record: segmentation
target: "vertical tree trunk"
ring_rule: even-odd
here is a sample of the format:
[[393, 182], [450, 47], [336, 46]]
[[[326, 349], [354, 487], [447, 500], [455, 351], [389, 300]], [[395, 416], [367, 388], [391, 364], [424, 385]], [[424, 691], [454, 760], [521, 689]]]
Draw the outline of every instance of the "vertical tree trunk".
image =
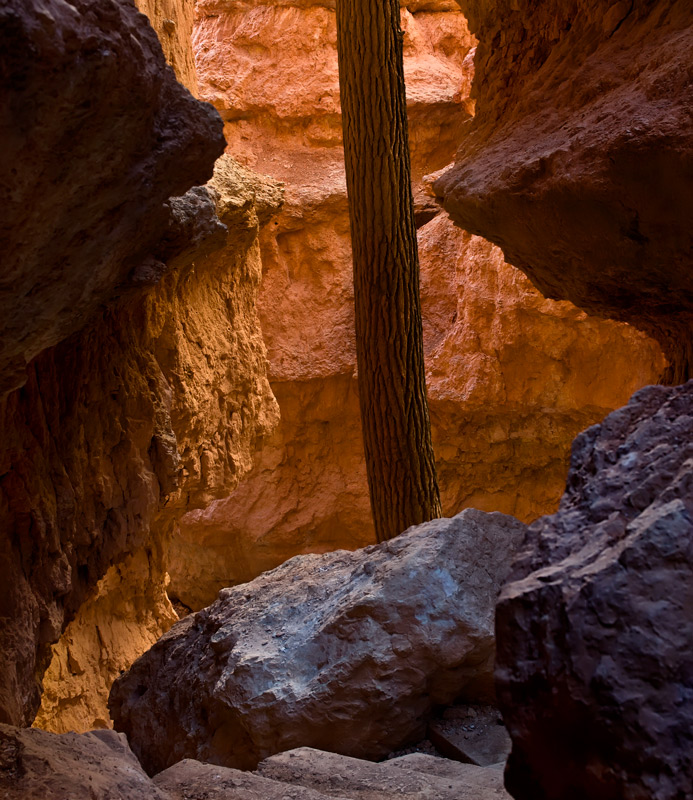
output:
[[399, 0], [337, 0], [338, 51], [346, 169], [353, 253], [357, 355], [361, 415], [371, 504], [378, 541], [392, 538], [410, 526], [441, 515], [426, 393], [419, 288], [419, 266], [412, 197]]

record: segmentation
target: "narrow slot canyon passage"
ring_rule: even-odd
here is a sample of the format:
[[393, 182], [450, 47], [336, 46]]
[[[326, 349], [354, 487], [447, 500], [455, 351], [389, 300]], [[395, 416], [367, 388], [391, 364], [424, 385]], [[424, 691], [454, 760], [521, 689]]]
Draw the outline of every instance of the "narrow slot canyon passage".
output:
[[552, 0], [537, 10], [526, 0], [400, 0], [400, 10], [428, 401], [443, 515], [376, 546], [359, 412], [349, 212], [342, 141], [335, 2], [251, 0], [10, 0], [0, 11], [0, 75], [7, 100], [0, 118], [0, 190], [4, 199], [0, 415], [0, 786], [7, 798], [383, 798], [693, 798], [693, 409], [689, 378], [693, 187], [693, 11], [684, 0], [631, 3]]

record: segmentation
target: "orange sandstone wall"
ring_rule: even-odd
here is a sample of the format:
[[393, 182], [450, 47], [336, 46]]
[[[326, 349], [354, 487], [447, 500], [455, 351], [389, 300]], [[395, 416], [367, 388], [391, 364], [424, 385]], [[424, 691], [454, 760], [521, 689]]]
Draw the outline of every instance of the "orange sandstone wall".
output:
[[195, 0], [134, 0], [138, 9], [149, 18], [150, 23], [157, 33], [164, 54], [168, 63], [172, 66], [177, 78], [193, 95], [197, 95], [197, 80], [192, 42], [195, 7]]
[[[75, 504], [82, 514], [74, 524], [77, 530], [97, 528], [104, 516], [115, 537], [127, 537], [128, 546], [114, 551], [103, 576], [72, 610], [72, 619], [50, 653], [36, 726], [57, 732], [111, 726], [106, 703], [112, 681], [167, 630], [177, 617], [166, 592], [167, 545], [182, 513], [228, 494], [251, 467], [254, 438], [269, 433], [278, 420], [278, 409], [266, 377], [266, 355], [255, 307], [261, 268], [257, 232], [281, 204], [282, 191], [275, 181], [260, 178], [223, 156], [206, 191], [197, 189], [175, 213], [181, 228], [167, 232], [165, 249], [183, 249], [158, 285], [132, 290], [84, 333], [63, 345], [50, 357], [51, 371], [40, 370], [35, 391], [32, 381], [29, 396], [49, 406], [57, 404], [61, 436], [54, 453], [77, 494]], [[196, 87], [190, 39], [192, 8], [191, 2], [140, 2], [151, 15], [169, 61], [188, 88]], [[51, 480], [49, 467], [44, 481], [35, 481], [21, 502], [40, 509]], [[19, 407], [18, 419], [28, 414]]]
[[[185, 514], [171, 548], [171, 594], [192, 608], [212, 602], [219, 587], [247, 580], [298, 552], [358, 547], [373, 541], [360, 434], [355, 368], [349, 231], [341, 146], [334, 4], [198, 0], [194, 40], [201, 97], [213, 102], [223, 117], [230, 151], [245, 163], [285, 182], [285, 207], [261, 235], [264, 274], [257, 304], [269, 355], [271, 386], [281, 408], [281, 424], [257, 449], [254, 468], [229, 497]], [[545, 300], [519, 271], [506, 264], [498, 248], [453, 226], [436, 204], [425, 175], [449, 165], [474, 109], [470, 96], [475, 42], [457, 5], [452, 2], [405, 2], [402, 9], [416, 207], [419, 231], [428, 380], [434, 439], [445, 510], [450, 515], [467, 506], [500, 510], [528, 520], [555, 509], [564, 486], [570, 444], [576, 433], [626, 401], [632, 391], [656, 379], [665, 364], [657, 345], [627, 326], [590, 318], [569, 303]]]

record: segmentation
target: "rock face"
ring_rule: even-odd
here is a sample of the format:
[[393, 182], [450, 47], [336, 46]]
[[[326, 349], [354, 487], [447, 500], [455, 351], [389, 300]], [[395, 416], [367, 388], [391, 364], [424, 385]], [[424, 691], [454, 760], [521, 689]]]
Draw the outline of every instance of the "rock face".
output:
[[693, 796], [693, 443], [693, 382], [677, 388], [650, 387], [635, 394], [630, 403], [578, 437], [574, 445], [568, 487], [557, 514], [534, 523], [499, 601], [497, 613], [498, 658], [496, 675], [498, 696], [514, 746], [506, 772], [506, 786], [517, 800], [588, 797], [597, 800], [632, 797], [666, 800]]
[[[24, 545], [26, 560], [35, 566], [25, 581], [15, 577], [6, 588], [6, 604], [19, 618], [6, 634], [16, 637], [4, 655], [23, 671], [16, 681], [36, 693], [33, 671], [41, 676], [50, 645], [87, 599], [54, 654], [39, 723], [52, 730], [87, 729], [108, 722], [106, 699], [111, 680], [169, 627], [175, 616], [165, 595], [166, 547], [179, 515], [229, 492], [250, 465], [254, 439], [276, 424], [278, 412], [265, 375], [265, 353], [255, 311], [255, 298], [261, 272], [257, 231], [281, 202], [281, 193], [275, 182], [262, 180], [225, 157], [218, 162], [209, 190], [226, 229], [223, 249], [180, 259], [157, 285], [122, 298], [98, 323], [37, 360], [37, 379], [14, 399], [5, 429], [14, 431], [7, 456], [11, 467], [1, 483], [10, 502], [2, 519], [6, 531], [30, 524], [51, 534]], [[41, 419], [28, 403], [40, 399], [60, 418], [60, 425], [48, 417], [45, 450], [32, 443], [39, 423], [31, 429], [23, 420]], [[49, 547], [57, 547], [64, 570], [56, 597], [55, 559]], [[24, 711], [30, 723], [38, 703], [33, 694]], [[53, 506], [42, 499], [58, 496]]]
[[[181, 513], [229, 493], [250, 465], [255, 436], [269, 433], [279, 414], [265, 376], [266, 359], [254, 305], [261, 272], [256, 232], [281, 203], [280, 188], [224, 159], [208, 188], [187, 188], [208, 179], [224, 144], [221, 123], [214, 109], [193, 99], [167, 67], [154, 31], [129, 1], [51, 3], [6, 3], [0, 12], [1, 64], [7, 96], [0, 119], [5, 174], [0, 175], [5, 210], [0, 231], [8, 265], [0, 291], [4, 325], [0, 358], [4, 391], [25, 383], [0, 399], [0, 670], [0, 720], [30, 725], [39, 704], [42, 676], [52, 657], [39, 724], [57, 731], [109, 725], [106, 698], [112, 679], [166, 630], [176, 617], [165, 592], [167, 543]], [[190, 1], [143, 2], [179, 75], [193, 89]], [[53, 653], [50, 647], [70, 625]]]
[[128, 0], [76, 0], [72, 5], [53, 0], [9, 0], [0, 11], [0, 68], [3, 86], [0, 121], [3, 157], [0, 169], [0, 202], [3, 208], [0, 243], [3, 254], [3, 277], [0, 286], [0, 396], [26, 382], [26, 365], [41, 352], [78, 330], [126, 277], [150, 255], [166, 229], [168, 218], [167, 198], [206, 181], [225, 144], [217, 112], [193, 99], [167, 68], [155, 32]]
[[465, 694], [474, 698], [492, 695], [491, 677], [494, 652], [493, 621], [495, 597], [510, 560], [524, 534], [525, 526], [513, 518], [468, 509], [453, 519], [434, 521], [411, 529], [392, 541], [358, 551], [300, 556], [242, 586], [222, 590], [215, 604], [180, 621], [114, 684], [108, 704], [117, 729], [126, 732], [133, 749], [151, 774], [187, 757], [235, 767], [253, 768], [261, 758], [291, 747], [307, 745], [360, 757], [380, 758], [407, 741], [422, 738], [431, 708]]
[[161, 543], [154, 539], [150, 548], [142, 548], [109, 569], [97, 585], [95, 593], [80, 607], [53, 650], [50, 664], [43, 678], [43, 691], [39, 711], [33, 723], [34, 727], [59, 733], [112, 727], [106, 703], [113, 680], [151, 646], [178, 618], [166, 593], [166, 578], [162, 573], [163, 557]]
[[692, 360], [691, 329], [693, 306], [692, 232], [690, 224], [690, 199], [693, 188], [693, 84], [690, 79], [693, 48], [693, 8], [687, 0], [619, 2], [612, 0], [553, 0], [539, 4], [525, 0], [459, 0], [479, 43], [475, 60], [477, 76], [471, 96], [476, 100], [476, 115], [462, 137], [456, 166], [437, 182], [436, 189], [456, 223], [501, 245], [507, 261], [522, 269], [546, 297], [569, 300], [591, 313], [628, 321], [658, 339], [673, 364], [667, 378], [676, 383], [690, 376]]
[[193, 95], [197, 95], [198, 89], [194, 54], [192, 44], [192, 37], [194, 20], [195, 0], [135, 0], [136, 7], [147, 16], [158, 36], [166, 60], [172, 66], [177, 78]]
[[112, 731], [98, 731], [82, 734], [70, 733], [58, 736], [43, 731], [0, 725], [0, 791], [4, 800], [82, 800], [124, 800], [168, 800], [168, 795], [160, 791], [146, 774], [128, 746], [125, 736]]
[[[220, 110], [232, 152], [248, 164], [287, 183], [285, 208], [261, 234], [264, 273], [259, 298], [260, 317], [269, 355], [271, 386], [283, 412], [280, 425], [257, 449], [253, 471], [228, 498], [184, 516], [171, 548], [171, 592], [188, 606], [199, 609], [213, 601], [219, 588], [248, 580], [297, 553], [364, 546], [374, 541], [363, 457], [355, 369], [349, 227], [341, 146], [334, 16], [331, 4], [308, 2], [287, 5], [204, 0], [198, 3], [195, 43], [201, 94]], [[626, 326], [589, 318], [569, 303], [546, 301], [520, 272], [505, 263], [498, 248], [453, 226], [439, 210], [422, 176], [449, 164], [474, 108], [469, 98], [474, 43], [460, 9], [450, 2], [403, 3], [405, 60], [420, 250], [429, 401], [445, 513], [451, 515], [468, 506], [512, 514], [527, 521], [555, 510], [564, 487], [570, 443], [577, 433], [623, 403], [638, 388], [656, 380], [666, 366], [656, 344]]]

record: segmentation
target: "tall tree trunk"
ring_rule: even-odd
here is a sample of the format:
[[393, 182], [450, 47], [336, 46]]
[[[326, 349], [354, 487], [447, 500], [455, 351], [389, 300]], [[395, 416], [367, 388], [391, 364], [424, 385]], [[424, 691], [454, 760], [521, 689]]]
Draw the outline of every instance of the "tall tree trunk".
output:
[[378, 541], [392, 538], [410, 526], [442, 515], [432, 445], [426, 392], [419, 287], [419, 267], [412, 195], [399, 0], [337, 0], [337, 29], [345, 159], [352, 237], [358, 374], [362, 425], [372, 511]]

